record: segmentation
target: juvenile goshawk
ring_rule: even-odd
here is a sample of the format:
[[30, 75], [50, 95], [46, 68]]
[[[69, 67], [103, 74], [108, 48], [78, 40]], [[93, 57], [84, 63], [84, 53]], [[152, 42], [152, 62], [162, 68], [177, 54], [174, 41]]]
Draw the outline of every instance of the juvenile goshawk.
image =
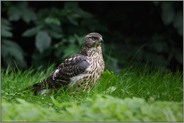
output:
[[104, 60], [103, 60], [101, 44], [103, 40], [101, 34], [94, 32], [90, 33], [85, 36], [83, 45], [80, 51], [77, 53], [69, 57], [65, 60], [46, 78], [38, 83], [35, 84], [29, 87], [28, 88], [32, 90], [36, 96], [37, 95], [39, 91], [40, 92], [46, 89], [58, 89], [63, 86], [67, 86], [67, 87], [70, 91], [71, 89], [75, 91], [81, 90], [86, 91], [86, 90], [90, 90], [93, 86], [100, 78], [100, 77], [104, 70]]

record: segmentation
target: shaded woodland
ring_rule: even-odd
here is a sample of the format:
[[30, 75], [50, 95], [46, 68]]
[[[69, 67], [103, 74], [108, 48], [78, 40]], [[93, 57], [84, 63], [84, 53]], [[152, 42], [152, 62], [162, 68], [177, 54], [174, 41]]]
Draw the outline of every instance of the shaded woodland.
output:
[[170, 70], [174, 71], [178, 69], [182, 71], [183, 61], [183, 1], [171, 2], [123, 2], [96, 2], [98, 1], [90, 2], [66, 2], [56, 1], [54, 2], [44, 1], [14, 2], [8, 1], [1, 1], [1, 55], [2, 61], [1, 66], [6, 67], [9, 65], [24, 69], [30, 67], [36, 67], [43, 66], [44, 68], [52, 64], [58, 65], [63, 60], [70, 55], [78, 51], [82, 44], [83, 36], [90, 32], [98, 32], [102, 34], [104, 39], [103, 52], [106, 63], [106, 68], [115, 71], [119, 71], [128, 65], [151, 66], [163, 70]]

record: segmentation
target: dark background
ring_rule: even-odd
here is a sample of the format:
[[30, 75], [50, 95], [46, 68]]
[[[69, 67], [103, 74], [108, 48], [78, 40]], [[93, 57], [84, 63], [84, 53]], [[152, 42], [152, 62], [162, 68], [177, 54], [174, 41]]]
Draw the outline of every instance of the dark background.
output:
[[111, 2], [58, 2], [39, 1], [19, 2], [3, 1], [1, 4], [2, 12], [1, 31], [2, 47], [1, 53], [2, 59], [2, 67], [5, 67], [9, 65], [18, 67], [24, 69], [32, 66], [33, 67], [43, 66], [44, 68], [51, 64], [57, 65], [65, 58], [79, 50], [81, 46], [83, 36], [90, 32], [98, 32], [102, 34], [104, 39], [103, 51], [106, 64], [106, 68], [117, 72], [128, 65], [151, 66], [164, 71], [170, 70], [174, 71], [178, 69], [182, 71], [183, 61], [183, 1], [173, 2], [129, 2], [125, 1]]

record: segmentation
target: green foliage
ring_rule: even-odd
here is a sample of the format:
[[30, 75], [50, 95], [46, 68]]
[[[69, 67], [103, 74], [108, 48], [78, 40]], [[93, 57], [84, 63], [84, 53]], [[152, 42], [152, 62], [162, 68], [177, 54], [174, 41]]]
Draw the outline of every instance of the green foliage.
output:
[[41, 31], [37, 33], [36, 38], [36, 47], [39, 51], [41, 53], [50, 46], [51, 42], [51, 38], [48, 34], [47, 32]]
[[15, 65], [15, 63], [19, 63], [17, 64], [21, 67], [26, 67], [26, 63], [24, 57], [25, 54], [24, 53], [21, 47], [16, 43], [10, 39], [13, 35], [11, 31], [11, 25], [9, 21], [3, 18], [2, 21], [2, 26], [1, 30], [2, 42], [1, 46], [2, 50], [1, 54], [3, 59], [3, 62], [7, 65]]
[[40, 67], [36, 70], [30, 68], [25, 71], [14, 69], [10, 67], [6, 69], [2, 69], [2, 120], [5, 121], [71, 121], [182, 121], [182, 115], [183, 117], [182, 108], [183, 87], [182, 78], [182, 73], [178, 72], [173, 73], [169, 72], [164, 72], [157, 70], [150, 69], [145, 66], [145, 68], [133, 67], [124, 68], [120, 74], [116, 74], [111, 71], [107, 70], [104, 72], [99, 83], [88, 93], [83, 92], [74, 94], [61, 89], [54, 93], [51, 93], [45, 96], [40, 95], [36, 96], [32, 95], [32, 93], [28, 93], [18, 92], [20, 90], [39, 81], [48, 75], [54, 69], [52, 65], [45, 71]]
[[[82, 9], [82, 2], [60, 2], [65, 5], [61, 8], [54, 6], [47, 6], [50, 8], [38, 8], [35, 6], [31, 6], [30, 2], [18, 2], [2, 1], [2, 12], [3, 10], [1, 26], [2, 25], [1, 33], [2, 35], [2, 43], [3, 47], [2, 54], [3, 65], [14, 64], [14, 62], [21, 67], [26, 67], [27, 62], [34, 66], [39, 66], [41, 65], [46, 66], [50, 62], [55, 63], [59, 63], [65, 59], [65, 58], [79, 50], [82, 43], [83, 36], [89, 32], [96, 31], [102, 34], [105, 41], [105, 44], [103, 48], [104, 57], [106, 62], [106, 67], [114, 71], [118, 71], [128, 64], [136, 64], [143, 65], [147, 64], [155, 66], [165, 71], [171, 68], [177, 69], [177, 67], [181, 67], [183, 63], [182, 40], [183, 32], [183, 28], [182, 2], [149, 2], [151, 3], [144, 2], [139, 6], [134, 7], [131, 3], [127, 2], [126, 4], [120, 3], [125, 7], [117, 6], [116, 9], [117, 1], [112, 4], [113, 9], [107, 9], [112, 6], [108, 3], [98, 3], [92, 8], [86, 9], [93, 12], [94, 14]], [[32, 46], [31, 55], [26, 49], [22, 50], [21, 46], [14, 52], [20, 52], [17, 54], [8, 50], [12, 49], [15, 50], [12, 45], [8, 47], [4, 45], [7, 39], [17, 45], [21, 44], [21, 41], [26, 41], [30, 43], [30, 39], [36, 47]], [[145, 7], [146, 12], [140, 7]], [[17, 38], [21, 39], [17, 44]], [[27, 60], [32, 59], [29, 61], [25, 61], [25, 56]], [[24, 30], [19, 31], [19, 27]], [[15, 30], [19, 33], [15, 35]], [[7, 50], [10, 53], [7, 56]]]
[[[133, 67], [132, 69], [131, 67], [127, 69], [126, 68], [118, 75], [117, 75], [110, 71], [105, 71], [105, 72], [102, 77], [101, 80], [104, 84], [100, 85], [100, 88], [97, 90], [101, 89], [103, 90], [102, 92], [106, 94], [110, 94], [108, 92], [110, 91], [112, 96], [116, 96], [121, 98], [128, 97], [138, 97], [143, 98], [149, 100], [149, 99], [160, 100], [166, 100], [171, 101], [173, 100], [178, 101], [182, 101], [182, 95], [183, 97], [182, 91], [181, 93], [183, 87], [182, 84], [182, 74], [178, 73], [173, 74], [169, 72], [165, 73], [161, 72], [161, 70], [153, 70], [152, 68], [151, 72], [147, 67], [140, 69], [136, 69]], [[102, 89], [107, 89], [106, 92]]]
[[52, 107], [47, 108], [36, 104], [30, 103], [22, 99], [17, 98], [17, 103], [10, 103], [3, 99], [2, 106], [2, 112], [3, 110], [2, 119], [4, 121], [182, 121], [182, 103], [174, 102], [163, 102], [159, 101], [155, 102], [151, 101], [146, 102], [144, 99], [135, 97], [122, 99], [106, 95], [94, 95], [96, 96], [87, 98], [88, 102], [79, 105], [74, 102], [63, 102], [61, 103], [51, 97], [52, 103], [58, 107], [64, 108], [58, 112]]
[[12, 33], [9, 31], [11, 31], [10, 22], [7, 20], [3, 18], [2, 17], [1, 24], [2, 22], [1, 29], [2, 32], [1, 33], [2, 37], [7, 37], [5, 38], [9, 37], [12, 37]]
[[20, 46], [14, 42], [10, 40], [6, 40], [4, 39], [2, 43], [2, 53], [3, 51], [2, 56], [4, 58], [4, 62], [8, 65], [8, 64], [13, 65], [14, 63], [13, 64], [14, 60], [12, 59], [15, 59], [18, 64], [18, 65], [23, 67], [27, 65], [26, 64], [23, 56], [24, 54], [24, 53]]
[[[3, 110], [2, 117], [3, 121], [39, 121], [54, 120], [54, 118], [59, 119], [58, 114], [59, 113], [55, 112], [52, 108], [44, 108], [39, 105], [33, 104], [30, 103], [25, 101], [26, 100], [20, 99], [18, 97], [17, 101], [20, 103], [13, 103], [15, 104], [10, 103], [5, 100], [3, 100]], [[51, 119], [49, 118], [50, 116], [51, 118]]]
[[25, 31], [22, 35], [25, 37], [30, 37], [36, 35], [36, 33], [40, 31], [42, 28], [41, 24], [40, 26], [35, 27]]
[[21, 19], [27, 23], [29, 23], [34, 20], [36, 20], [36, 15], [32, 9], [33, 8], [29, 8], [27, 2], [20, 2], [16, 4], [10, 3], [9, 5], [8, 12], [7, 12], [9, 20], [12, 21], [17, 21]]
[[[31, 28], [27, 29], [22, 33], [22, 37], [29, 38], [35, 38], [35, 46], [34, 52], [32, 55], [32, 65], [37, 66], [48, 64], [49, 63], [45, 61], [51, 56], [58, 62], [59, 62], [70, 55], [78, 51], [82, 43], [83, 36], [92, 31], [97, 31], [95, 30], [103, 31], [107, 29], [90, 13], [83, 10], [79, 7], [77, 2], [65, 2], [64, 8], [59, 9], [54, 7], [47, 9], [40, 9], [36, 11], [29, 6], [27, 2], [19, 2], [15, 3], [11, 2], [3, 2], [6, 13], [8, 17], [9, 22], [8, 20], [2, 22], [3, 28], [2, 35], [8, 37], [12, 37], [12, 33], [10, 31], [10, 22], [23, 20], [27, 25], [32, 24]], [[18, 66], [22, 66], [21, 62]], [[6, 59], [4, 62], [7, 64]], [[6, 47], [3, 48], [6, 49]], [[1, 53], [4, 54], [4, 52]]]

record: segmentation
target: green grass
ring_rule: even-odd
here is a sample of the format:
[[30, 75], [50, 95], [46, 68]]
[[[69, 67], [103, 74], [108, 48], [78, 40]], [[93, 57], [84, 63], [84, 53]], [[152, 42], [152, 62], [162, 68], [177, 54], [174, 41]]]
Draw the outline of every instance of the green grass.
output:
[[2, 69], [1, 73], [2, 81], [2, 120], [5, 121], [183, 121], [182, 117], [183, 115], [182, 111], [183, 107], [182, 103], [183, 99], [183, 77], [182, 73], [178, 72], [173, 73], [171, 72], [162, 72], [158, 70], [152, 70], [146, 67], [142, 69], [135, 67], [129, 67], [122, 70], [122, 72], [117, 74], [112, 72], [113, 71], [106, 70], [102, 76], [100, 82], [88, 93], [82, 93], [74, 94], [67, 92], [62, 89], [54, 93], [49, 94], [45, 96], [40, 96], [42, 95], [35, 96], [30, 93], [15, 93], [20, 90], [34, 83], [39, 81], [48, 75], [53, 69], [52, 65], [45, 72], [39, 68], [37, 70], [31, 69], [31, 68], [25, 71], [17, 70], [10, 68]]

